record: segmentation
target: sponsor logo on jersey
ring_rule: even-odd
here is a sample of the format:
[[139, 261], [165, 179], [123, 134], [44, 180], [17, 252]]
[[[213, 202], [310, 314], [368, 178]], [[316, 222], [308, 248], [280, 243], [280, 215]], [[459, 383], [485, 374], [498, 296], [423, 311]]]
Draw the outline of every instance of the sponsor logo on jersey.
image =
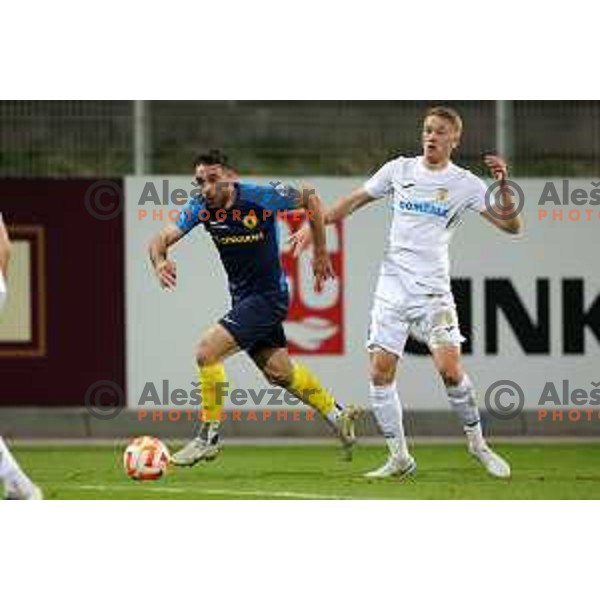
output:
[[404, 211], [421, 213], [424, 214], [429, 214], [445, 218], [448, 216], [449, 208], [440, 206], [430, 201], [400, 200], [398, 204], [399, 209]]
[[229, 226], [221, 221], [214, 221], [210, 220], [209, 223], [210, 228], [214, 230], [228, 230]]
[[448, 189], [444, 188], [439, 188], [437, 192], [436, 199], [437, 202], [447, 202], [449, 199], [449, 193]]
[[258, 222], [258, 218], [253, 214], [249, 214], [243, 218], [243, 225], [248, 229], [253, 229], [257, 226]]
[[258, 233], [245, 235], [240, 235], [222, 236], [214, 238], [217, 244], [221, 245], [242, 244], [246, 244], [259, 242], [263, 240], [265, 236], [263, 232]]

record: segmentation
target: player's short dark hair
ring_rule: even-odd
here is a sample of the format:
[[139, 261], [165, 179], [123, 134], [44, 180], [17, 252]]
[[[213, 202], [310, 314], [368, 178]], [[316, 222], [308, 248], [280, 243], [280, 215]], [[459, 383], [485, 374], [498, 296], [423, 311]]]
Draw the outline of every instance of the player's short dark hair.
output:
[[202, 164], [210, 166], [213, 165], [220, 165], [224, 167], [230, 167], [229, 163], [228, 158], [221, 150], [216, 149], [212, 149], [207, 152], [204, 152], [197, 154], [193, 161], [193, 166], [196, 167]]
[[435, 106], [430, 108], [426, 111], [425, 118], [432, 116], [437, 116], [451, 123], [455, 131], [460, 138], [463, 128], [463, 122], [458, 112], [452, 108], [445, 106]]

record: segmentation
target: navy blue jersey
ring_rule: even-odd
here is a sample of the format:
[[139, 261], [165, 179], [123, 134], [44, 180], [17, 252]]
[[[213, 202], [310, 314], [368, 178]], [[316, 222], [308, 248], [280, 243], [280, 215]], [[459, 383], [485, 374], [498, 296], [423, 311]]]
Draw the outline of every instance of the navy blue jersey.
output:
[[298, 192], [292, 188], [236, 183], [236, 197], [233, 205], [228, 210], [210, 208], [202, 196], [193, 198], [182, 208], [175, 225], [186, 234], [198, 225], [202, 223], [210, 235], [217, 248], [228, 277], [229, 289], [234, 302], [253, 294], [275, 294], [286, 297], [288, 292], [286, 279], [281, 266], [277, 220], [277, 212], [298, 209]]

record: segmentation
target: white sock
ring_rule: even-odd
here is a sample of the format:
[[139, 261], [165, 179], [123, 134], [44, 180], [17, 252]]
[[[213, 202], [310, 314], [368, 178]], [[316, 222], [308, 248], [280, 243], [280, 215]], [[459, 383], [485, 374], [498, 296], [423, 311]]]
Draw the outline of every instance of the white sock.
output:
[[336, 404], [330, 412], [323, 416], [324, 419], [333, 426], [336, 427], [340, 418], [342, 414], [342, 409]]
[[409, 455], [404, 432], [402, 416], [402, 409], [395, 382], [391, 385], [387, 386], [380, 386], [370, 385], [370, 401], [377, 421], [386, 441], [389, 450], [392, 456], [402, 459], [406, 459]]
[[201, 425], [200, 429], [196, 437], [203, 441], [207, 441], [211, 443], [216, 443], [219, 438], [221, 421], [204, 421]]
[[10, 452], [1, 436], [0, 438], [0, 480], [9, 488], [14, 488], [16, 487], [27, 490], [31, 489], [32, 484], [28, 477], [23, 472]]
[[446, 386], [447, 395], [450, 404], [460, 420], [470, 445], [478, 446], [484, 443], [480, 422], [480, 415], [476, 400], [476, 395], [474, 387], [469, 377], [465, 374], [461, 382], [456, 386]]
[[485, 447], [485, 441], [483, 437], [480, 419], [480, 415], [476, 400], [476, 394], [474, 385], [466, 373], [461, 382], [456, 386], [446, 386], [447, 393], [449, 402], [462, 423], [463, 427], [469, 446], [476, 450]]
[[469, 447], [476, 451], [486, 448], [486, 443], [482, 433], [481, 422], [471, 426], [465, 426], [464, 429], [465, 435], [466, 435]]

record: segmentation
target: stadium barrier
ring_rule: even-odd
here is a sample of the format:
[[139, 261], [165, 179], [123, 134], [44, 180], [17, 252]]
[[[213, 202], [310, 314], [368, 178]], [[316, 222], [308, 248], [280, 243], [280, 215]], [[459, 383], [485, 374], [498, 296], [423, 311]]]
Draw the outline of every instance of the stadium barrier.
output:
[[[173, 190], [191, 190], [190, 177], [127, 178], [123, 182], [86, 180], [1, 180], [3, 211], [19, 246], [9, 280], [13, 293], [0, 328], [0, 407], [0, 420], [8, 434], [29, 437], [118, 437], [160, 431], [171, 437], [188, 437], [191, 425], [183, 419], [138, 420], [138, 411], [145, 384], [168, 381], [172, 388], [188, 389], [195, 376], [192, 349], [198, 334], [222, 315], [228, 302], [224, 276], [210, 241], [200, 228], [182, 241], [174, 256], [178, 264], [178, 290], [172, 294], [162, 293], [147, 265], [146, 241], [169, 219]], [[598, 423], [592, 397], [598, 375], [594, 359], [600, 338], [600, 302], [595, 266], [596, 242], [600, 218], [593, 180], [519, 180], [525, 199], [525, 232], [514, 239], [494, 230], [473, 214], [457, 232], [451, 249], [453, 284], [465, 337], [465, 364], [477, 386], [490, 430], [497, 435], [598, 435]], [[312, 367], [340, 400], [367, 406], [367, 359], [364, 346], [373, 291], [385, 245], [390, 214], [390, 203], [382, 202], [369, 207], [337, 229], [331, 229], [328, 241], [339, 278], [318, 295], [312, 287], [309, 255], [297, 261], [284, 251], [283, 257], [292, 289], [292, 308], [286, 328], [295, 354]], [[411, 342], [399, 384], [409, 432], [415, 435], [450, 435], [459, 433], [441, 384], [418, 344]], [[224, 425], [226, 434], [248, 436], [326, 435], [327, 429], [319, 422], [248, 419], [228, 419]], [[236, 386], [258, 390], [267, 387], [246, 357], [238, 356], [227, 362], [228, 377]], [[487, 393], [499, 381], [513, 382], [523, 391], [523, 404], [510, 419], [497, 418], [492, 409], [511, 405], [511, 395], [489, 400]], [[107, 405], [128, 406], [113, 419], [96, 419], [85, 406], [91, 387], [104, 383], [113, 388], [101, 398]], [[363, 183], [351, 178], [315, 178], [310, 180], [326, 203]], [[556, 385], [560, 397], [541, 402], [549, 383]], [[588, 403], [573, 403], [573, 390], [586, 390]], [[294, 229], [288, 221], [279, 222], [283, 240]], [[371, 417], [367, 416], [364, 433], [376, 433]], [[571, 388], [566, 395], [560, 390], [567, 379]], [[141, 219], [140, 208], [156, 212]], [[10, 328], [25, 313], [30, 317]], [[265, 177], [256, 181], [266, 183], [276, 179]]]

